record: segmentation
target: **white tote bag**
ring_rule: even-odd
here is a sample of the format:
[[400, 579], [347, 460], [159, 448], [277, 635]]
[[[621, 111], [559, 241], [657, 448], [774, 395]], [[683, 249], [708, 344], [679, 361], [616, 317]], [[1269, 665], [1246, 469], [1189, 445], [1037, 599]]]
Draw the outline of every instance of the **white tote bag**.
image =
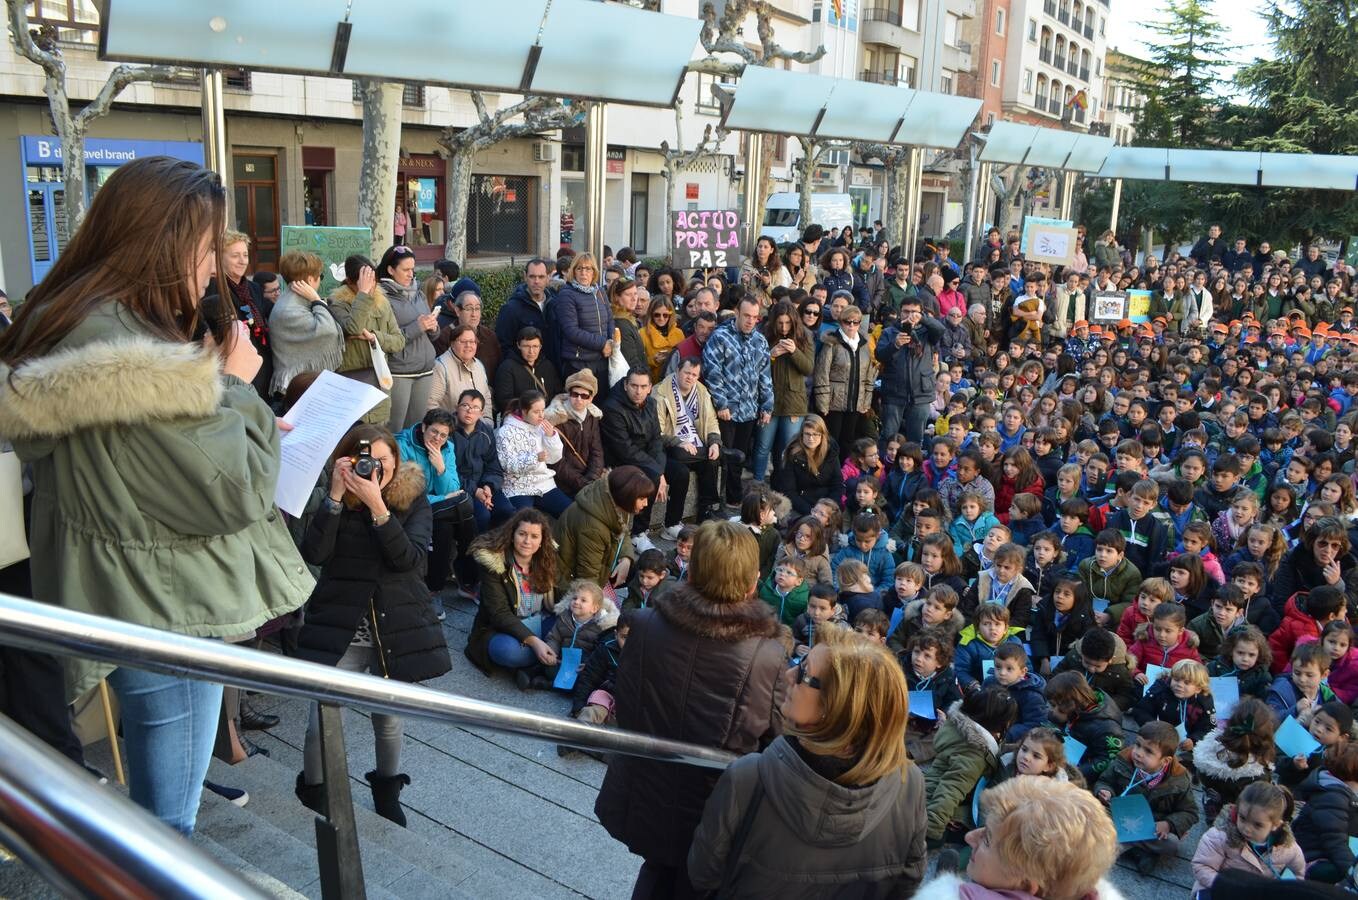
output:
[[0, 455], [0, 569], [29, 558], [30, 554], [25, 531], [23, 501], [22, 466], [16, 453], [12, 451], [2, 451]]
[[395, 383], [389, 367], [386, 355], [375, 339], [369, 342], [373, 367], [378, 386], [389, 392]]

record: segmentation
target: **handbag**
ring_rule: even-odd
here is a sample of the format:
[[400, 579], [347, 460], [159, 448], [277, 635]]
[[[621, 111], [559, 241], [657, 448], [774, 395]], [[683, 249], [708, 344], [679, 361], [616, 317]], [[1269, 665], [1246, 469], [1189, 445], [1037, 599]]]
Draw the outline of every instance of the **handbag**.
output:
[[378, 386], [389, 392], [395, 383], [388, 364], [387, 356], [375, 339], [369, 342], [373, 368]]
[[22, 467], [17, 454], [10, 449], [0, 453], [0, 518], [6, 525], [0, 527], [0, 568], [4, 568], [29, 558], [30, 553], [25, 531], [24, 496], [22, 477]]

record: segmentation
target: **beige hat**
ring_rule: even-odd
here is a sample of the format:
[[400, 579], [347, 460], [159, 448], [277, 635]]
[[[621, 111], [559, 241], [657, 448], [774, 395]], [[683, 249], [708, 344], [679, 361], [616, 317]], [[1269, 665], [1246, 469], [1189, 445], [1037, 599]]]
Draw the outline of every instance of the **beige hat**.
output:
[[567, 378], [565, 382], [565, 388], [568, 393], [574, 387], [581, 387], [588, 390], [593, 398], [598, 395], [598, 383], [592, 371], [586, 368], [578, 371]]

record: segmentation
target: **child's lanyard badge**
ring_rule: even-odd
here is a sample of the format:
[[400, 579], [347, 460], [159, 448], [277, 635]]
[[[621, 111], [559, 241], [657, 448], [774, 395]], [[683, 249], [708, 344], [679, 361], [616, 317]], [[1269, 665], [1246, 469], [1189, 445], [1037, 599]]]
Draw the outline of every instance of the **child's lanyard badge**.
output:
[[1272, 843], [1270, 838], [1261, 845], [1246, 841], [1246, 846], [1264, 868], [1268, 870], [1275, 879], [1281, 878], [1282, 869], [1275, 869], [1269, 860], [1265, 858], [1265, 854], [1271, 854]]
[[1144, 773], [1137, 767], [1132, 778], [1119, 796], [1125, 796], [1137, 788], [1148, 784], [1156, 778], [1159, 773], [1153, 774]]
[[1188, 723], [1187, 722], [1186, 717], [1188, 702], [1187, 700], [1181, 700], [1179, 703], [1179, 714], [1180, 724], [1186, 728]]
[[992, 580], [992, 601], [1003, 605], [1007, 605], [1007, 599], [1009, 594], [1013, 587], [1014, 582], [1004, 583]]

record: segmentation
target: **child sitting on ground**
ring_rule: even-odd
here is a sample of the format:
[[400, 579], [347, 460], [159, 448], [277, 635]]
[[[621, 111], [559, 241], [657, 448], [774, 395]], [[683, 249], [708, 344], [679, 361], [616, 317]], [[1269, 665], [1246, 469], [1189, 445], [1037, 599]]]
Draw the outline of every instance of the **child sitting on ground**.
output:
[[1023, 573], [1035, 592], [1035, 605], [1040, 606], [1042, 602], [1050, 600], [1055, 586], [1058, 580], [1069, 575], [1069, 567], [1063, 555], [1057, 535], [1050, 531], [1044, 531], [1037, 534], [1030, 543]]
[[1320, 642], [1330, 657], [1331, 663], [1326, 683], [1341, 702], [1352, 704], [1358, 697], [1358, 649], [1353, 646], [1353, 629], [1346, 620], [1338, 619], [1326, 623], [1321, 632]]
[[874, 591], [881, 592], [891, 585], [895, 562], [886, 545], [879, 518], [873, 512], [861, 512], [853, 519], [852, 538], [847, 545], [836, 553], [832, 560], [832, 568], [835, 572], [843, 562], [850, 560], [858, 561], [867, 567]]
[[1349, 837], [1358, 831], [1358, 744], [1349, 742], [1333, 747], [1324, 754], [1323, 767], [1313, 771], [1296, 790], [1296, 800], [1304, 805], [1293, 821], [1293, 833], [1307, 862], [1306, 879], [1336, 884], [1345, 878], [1355, 864], [1354, 854], [1350, 848]]
[[1346, 597], [1343, 587], [1325, 584], [1306, 593], [1289, 597], [1285, 604], [1282, 624], [1268, 637], [1273, 656], [1273, 670], [1276, 675], [1284, 668], [1292, 650], [1303, 637], [1318, 639], [1324, 625], [1330, 621], [1343, 618], [1345, 613]]
[[1126, 539], [1116, 529], [1106, 528], [1096, 535], [1093, 556], [1078, 562], [1076, 574], [1089, 592], [1096, 609], [1102, 600], [1106, 607], [1103, 612], [1095, 612], [1099, 624], [1116, 626], [1125, 609], [1135, 598], [1143, 579], [1140, 570], [1125, 558]]
[[880, 594], [878, 605], [889, 616], [897, 615], [897, 610], [901, 610], [918, 599], [925, 580], [923, 569], [916, 563], [904, 562], [897, 565], [893, 573], [893, 584]]
[[1269, 671], [1272, 657], [1267, 640], [1259, 629], [1252, 625], [1243, 625], [1228, 633], [1222, 643], [1218, 657], [1208, 664], [1209, 677], [1223, 677], [1232, 676], [1238, 678], [1239, 697], [1251, 696], [1261, 700], [1266, 698], [1273, 679]]
[[996, 524], [987, 532], [984, 541], [970, 546], [961, 558], [962, 576], [967, 583], [972, 583], [982, 571], [989, 570], [994, 564], [994, 554], [1000, 547], [1009, 542], [1011, 533], [1008, 527], [1002, 524]]
[[889, 625], [889, 620], [883, 611], [873, 608], [867, 608], [860, 611], [852, 620], [852, 626], [855, 633], [864, 639], [882, 646], [886, 645], [887, 633]]
[[1012, 724], [1017, 714], [1016, 703], [1006, 691], [998, 687], [976, 691], [952, 706], [934, 738], [934, 760], [925, 774], [927, 821], [926, 839], [929, 846], [936, 847], [944, 843], [960, 844], [972, 827], [971, 806], [972, 795], [981, 779], [992, 779], [999, 768], [999, 740]]
[[1123, 749], [1125, 742], [1121, 721], [1122, 714], [1106, 695], [1090, 686], [1082, 675], [1075, 672], [1064, 672], [1053, 677], [1048, 683], [1046, 691], [1050, 721], [1061, 728], [1063, 736], [1070, 736], [1085, 746], [1086, 751], [1076, 765], [1088, 783], [1098, 778]]
[[[544, 640], [547, 645], [560, 660], [563, 648], [574, 648], [580, 650], [581, 664], [590, 655], [604, 633], [616, 626], [620, 611], [595, 582], [581, 579], [571, 582], [565, 595], [555, 606], [556, 621]], [[546, 676], [532, 676], [531, 686], [535, 688], [550, 688], [561, 665], [547, 668]], [[515, 675], [528, 675], [527, 670], [521, 669]]]
[[792, 626], [807, 609], [809, 590], [806, 580], [806, 564], [804, 560], [795, 556], [781, 558], [775, 565], [772, 575], [760, 583], [759, 597], [772, 607], [782, 624]]
[[986, 603], [994, 603], [1005, 606], [1010, 610], [1010, 624], [1025, 629], [1031, 620], [1036, 598], [1032, 586], [1022, 574], [1025, 552], [1023, 548], [1013, 543], [1004, 543], [994, 551], [994, 565], [980, 572], [974, 585], [963, 598], [961, 605], [964, 614]]
[[1095, 796], [1106, 804], [1114, 798], [1134, 793], [1145, 795], [1155, 822], [1156, 839], [1129, 844], [1121, 859], [1131, 864], [1143, 875], [1149, 875], [1158, 868], [1162, 859], [1173, 859], [1177, 854], [1180, 841], [1199, 820], [1190, 775], [1174, 756], [1180, 739], [1173, 726], [1162, 722], [1150, 722], [1141, 728], [1132, 746], [1121, 752], [1094, 785]]
[[1005, 643], [996, 648], [993, 659], [994, 665], [991, 675], [982, 680], [982, 689], [996, 685], [1007, 690], [1016, 702], [1019, 714], [1012, 726], [1005, 732], [1004, 743], [1011, 743], [1019, 740], [1030, 730], [1047, 720], [1047, 703], [1044, 693], [1046, 682], [1041, 676], [1030, 672], [1028, 658], [1021, 644]]
[[1126, 648], [1121, 639], [1106, 629], [1097, 627], [1090, 630], [1074, 644], [1053, 670], [1053, 676], [1068, 672], [1075, 673], [1085, 680], [1093, 690], [1101, 692], [1118, 708], [1120, 717], [1123, 710], [1129, 710], [1142, 695], [1142, 688], [1134, 681], [1127, 663]]
[[817, 629], [846, 625], [846, 619], [844, 611], [837, 601], [837, 593], [833, 587], [825, 585], [814, 585], [809, 592], [806, 611], [797, 617], [792, 627], [792, 633], [796, 647], [794, 655], [799, 658], [804, 658], [810, 647], [815, 645]]
[[931, 691], [936, 718], [910, 715], [906, 731], [907, 749], [912, 760], [922, 765], [933, 759], [933, 738], [938, 727], [946, 718], [946, 713], [961, 697], [953, 667], [953, 645], [947, 635], [935, 629], [925, 629], [912, 637], [907, 650], [898, 654], [910, 691]]
[[958, 501], [959, 514], [953, 521], [949, 528], [949, 534], [953, 540], [955, 553], [961, 557], [976, 544], [984, 541], [991, 529], [1000, 524], [995, 515], [990, 511], [988, 503], [982, 494], [972, 491], [962, 493]]
[[1033, 619], [1030, 635], [1032, 654], [1042, 675], [1049, 677], [1053, 658], [1059, 661], [1070, 645], [1081, 638], [1094, 624], [1093, 612], [1085, 588], [1077, 579], [1065, 577], [1057, 581], [1051, 597], [1041, 601]]
[[1280, 721], [1289, 716], [1298, 716], [1314, 707], [1337, 698], [1324, 682], [1330, 667], [1330, 655], [1320, 643], [1313, 641], [1297, 645], [1290, 657], [1291, 671], [1275, 679], [1267, 695], [1267, 702]]
[[846, 618], [851, 621], [864, 609], [880, 609], [880, 601], [878, 593], [874, 587], [866, 565], [859, 561], [850, 559], [839, 564], [836, 570], [836, 580], [840, 587], [838, 603], [845, 610]]
[[1242, 591], [1234, 585], [1226, 585], [1220, 588], [1208, 611], [1192, 619], [1187, 626], [1197, 637], [1199, 653], [1205, 659], [1216, 658], [1227, 634], [1236, 628], [1247, 624], [1245, 616], [1246, 602]]
[[959, 684], [964, 693], [969, 693], [979, 688], [986, 675], [987, 663], [993, 660], [995, 649], [1002, 643], [1008, 642], [1021, 646], [1021, 628], [1010, 626], [1010, 608], [999, 604], [985, 603], [977, 609], [974, 625], [969, 625], [961, 631], [955, 662]]
[[619, 617], [612, 634], [601, 639], [586, 660], [572, 691], [571, 715], [581, 721], [596, 725], [615, 724], [613, 689], [621, 653], [625, 645], [630, 629], [632, 613], [624, 612]]
[[951, 644], [955, 645], [961, 632], [965, 626], [965, 620], [957, 608], [959, 600], [955, 591], [946, 585], [938, 585], [930, 590], [925, 598], [912, 601], [904, 608], [900, 625], [888, 636], [888, 645], [897, 652], [903, 650], [913, 636], [926, 628], [938, 629], [947, 635]]
[[1279, 783], [1290, 788], [1296, 787], [1315, 769], [1322, 765], [1323, 754], [1331, 748], [1351, 741], [1354, 719], [1352, 710], [1340, 700], [1331, 700], [1298, 717], [1298, 722], [1304, 726], [1320, 746], [1310, 754], [1291, 757], [1282, 756], [1277, 759], [1277, 779]]
[[1192, 660], [1182, 660], [1174, 664], [1168, 676], [1161, 676], [1154, 684], [1149, 686], [1144, 697], [1131, 709], [1131, 716], [1140, 725], [1153, 721], [1162, 721], [1176, 727], [1182, 735], [1179, 751], [1187, 752], [1213, 728], [1214, 705], [1206, 666]]
[[813, 583], [832, 584], [833, 581], [825, 529], [816, 517], [808, 515], [801, 518], [794, 524], [790, 539], [780, 545], [775, 557], [775, 566], [785, 558], [799, 558], [805, 563], [806, 571], [805, 580]]
[[683, 525], [680, 529], [675, 545], [668, 558], [670, 575], [678, 582], [686, 582], [696, 528], [690, 525]]
[[1153, 612], [1151, 621], [1138, 626], [1136, 633], [1136, 641], [1128, 647], [1129, 658], [1137, 683], [1147, 685], [1147, 666], [1152, 664], [1164, 668], [1170, 668], [1178, 661], [1186, 659], [1202, 662], [1196, 649], [1197, 637], [1186, 629], [1186, 616], [1183, 606], [1173, 603], [1161, 603]]
[[1049, 727], [1036, 727], [1027, 732], [1014, 750], [1004, 753], [1001, 757], [1001, 767], [994, 780], [986, 788], [992, 788], [1009, 779], [1021, 775], [1049, 778], [1083, 787], [1087, 784], [1078, 769], [1067, 761], [1064, 739], [1057, 731]]
[[740, 522], [749, 528], [757, 541], [760, 553], [760, 563], [759, 578], [766, 578], [771, 574], [774, 560], [781, 538], [775, 526], [778, 517], [776, 509], [779, 497], [772, 491], [757, 483], [746, 491], [741, 503]]
[[1228, 719], [1200, 740], [1192, 753], [1192, 762], [1203, 788], [1202, 799], [1207, 821], [1214, 820], [1223, 805], [1233, 802], [1248, 782], [1266, 780], [1272, 773], [1275, 751], [1274, 734], [1278, 729], [1278, 719], [1262, 701], [1247, 695], [1231, 712]]
[[1256, 781], [1245, 787], [1236, 803], [1227, 809], [1227, 815], [1214, 827], [1209, 829], [1201, 838], [1192, 860], [1195, 892], [1210, 890], [1217, 876], [1224, 870], [1237, 869], [1265, 878], [1278, 879], [1287, 871], [1296, 879], [1305, 879], [1306, 860], [1289, 827], [1295, 803], [1289, 791], [1264, 781]]
[[1011, 541], [1020, 546], [1027, 546], [1037, 534], [1044, 530], [1045, 525], [1041, 518], [1041, 498], [1032, 493], [1020, 493], [1014, 497], [1009, 510], [1009, 526], [1011, 530]]
[[623, 611], [647, 607], [666, 595], [674, 588], [676, 582], [668, 577], [668, 563], [663, 552], [657, 549], [652, 549], [641, 552], [633, 569], [634, 573], [628, 583], [627, 595], [622, 604]]

